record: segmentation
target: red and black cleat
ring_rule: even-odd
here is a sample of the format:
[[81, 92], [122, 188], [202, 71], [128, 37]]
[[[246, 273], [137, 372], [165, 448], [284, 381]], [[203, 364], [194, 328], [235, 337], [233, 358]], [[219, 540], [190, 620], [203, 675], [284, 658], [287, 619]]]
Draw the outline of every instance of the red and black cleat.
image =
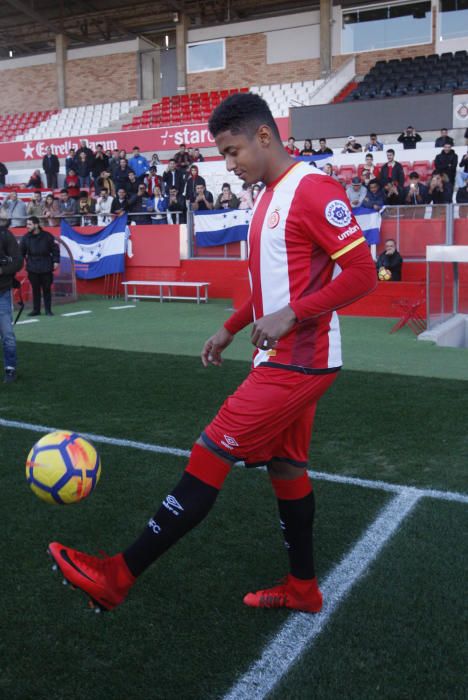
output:
[[135, 579], [128, 569], [122, 555], [118, 554], [112, 557], [105, 556], [101, 558], [89, 555], [67, 547], [54, 541], [48, 548], [48, 553], [54, 561], [53, 570], [60, 570], [64, 577], [63, 583], [68, 584], [73, 588], [82, 590], [89, 597], [89, 606], [97, 612], [112, 610], [124, 601]]

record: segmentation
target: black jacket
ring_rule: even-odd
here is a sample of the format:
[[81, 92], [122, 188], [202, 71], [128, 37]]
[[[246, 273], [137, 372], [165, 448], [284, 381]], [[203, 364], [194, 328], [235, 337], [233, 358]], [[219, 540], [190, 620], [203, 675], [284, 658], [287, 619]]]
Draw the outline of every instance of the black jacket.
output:
[[0, 184], [5, 184], [5, 178], [8, 173], [8, 170], [4, 163], [0, 162]]
[[162, 176], [163, 181], [165, 186], [165, 194], [168, 195], [171, 187], [177, 188], [178, 194], [182, 194], [184, 187], [185, 182], [183, 173], [179, 169], [174, 171], [165, 171]]
[[405, 177], [403, 168], [399, 162], [395, 161], [391, 164], [393, 165], [391, 178], [389, 177], [388, 168], [389, 163], [385, 163], [382, 167], [379, 174], [378, 178], [381, 187], [384, 187], [388, 182], [393, 181], [398, 181], [401, 188], [404, 186], [404, 181]]
[[21, 240], [20, 245], [20, 250], [22, 254], [26, 259], [26, 268], [28, 272], [41, 273], [45, 273], [52, 272], [54, 263], [59, 263], [60, 259], [60, 253], [59, 246], [52, 234], [42, 229], [37, 235], [30, 232], [26, 233]]
[[395, 251], [394, 253], [390, 255], [384, 252], [379, 255], [376, 265], [377, 271], [382, 267], [384, 267], [390, 271], [392, 275], [391, 281], [401, 281], [401, 271], [403, 260], [399, 252]]
[[46, 174], [57, 174], [60, 169], [60, 165], [59, 160], [57, 156], [53, 154], [52, 153], [50, 157], [44, 155], [42, 163], [43, 169]]
[[435, 167], [438, 172], [442, 173], [446, 173], [450, 181], [453, 185], [455, 181], [456, 171], [458, 164], [458, 156], [455, 151], [451, 151], [448, 153], [443, 152], [438, 154], [435, 158]]
[[23, 265], [23, 259], [18, 244], [14, 235], [6, 227], [0, 227], [0, 292], [4, 292], [13, 287], [14, 274], [19, 271]]

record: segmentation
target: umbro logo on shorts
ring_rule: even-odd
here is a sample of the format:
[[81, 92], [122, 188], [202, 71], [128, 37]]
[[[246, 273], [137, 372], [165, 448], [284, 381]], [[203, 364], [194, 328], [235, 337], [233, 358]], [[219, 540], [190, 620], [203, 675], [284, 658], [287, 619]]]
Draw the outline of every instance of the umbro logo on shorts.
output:
[[239, 447], [239, 445], [235, 438], [232, 437], [225, 434], [224, 436], [224, 440], [221, 441], [221, 444], [228, 449], [232, 449], [236, 447]]

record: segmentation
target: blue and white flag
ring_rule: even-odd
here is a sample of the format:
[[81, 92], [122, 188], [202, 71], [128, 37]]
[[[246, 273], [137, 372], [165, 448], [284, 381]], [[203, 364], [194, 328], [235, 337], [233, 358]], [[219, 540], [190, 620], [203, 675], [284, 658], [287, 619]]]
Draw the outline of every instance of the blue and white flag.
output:
[[364, 207], [359, 207], [351, 209], [369, 245], [378, 244], [380, 240], [381, 214], [382, 210], [378, 211]]
[[82, 279], [92, 279], [111, 274], [124, 272], [124, 259], [126, 244], [127, 216], [123, 215], [118, 217], [105, 227], [96, 233], [87, 235], [79, 233], [64, 219], [61, 223], [61, 239], [69, 248], [75, 264], [76, 277]]
[[333, 164], [333, 154], [324, 154], [320, 153], [315, 155], [309, 156], [302, 156], [296, 157], [296, 160], [310, 163], [312, 168], [314, 164], [317, 168], [322, 169], [328, 164]]
[[214, 210], [203, 212], [194, 212], [194, 227], [197, 246], [202, 247], [206, 247], [219, 245], [246, 240], [251, 217], [251, 210], [237, 210]]

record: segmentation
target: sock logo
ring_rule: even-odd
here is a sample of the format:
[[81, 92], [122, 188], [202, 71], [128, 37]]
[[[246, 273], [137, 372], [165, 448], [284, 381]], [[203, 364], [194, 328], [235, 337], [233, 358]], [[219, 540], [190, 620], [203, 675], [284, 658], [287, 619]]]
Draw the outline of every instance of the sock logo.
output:
[[163, 506], [172, 513], [178, 517], [184, 510], [183, 506], [179, 502], [173, 495], [169, 494], [163, 502]]
[[148, 527], [153, 531], [153, 533], [157, 535], [161, 532], [161, 528], [159, 524], [152, 518], [151, 518], [148, 523]]

